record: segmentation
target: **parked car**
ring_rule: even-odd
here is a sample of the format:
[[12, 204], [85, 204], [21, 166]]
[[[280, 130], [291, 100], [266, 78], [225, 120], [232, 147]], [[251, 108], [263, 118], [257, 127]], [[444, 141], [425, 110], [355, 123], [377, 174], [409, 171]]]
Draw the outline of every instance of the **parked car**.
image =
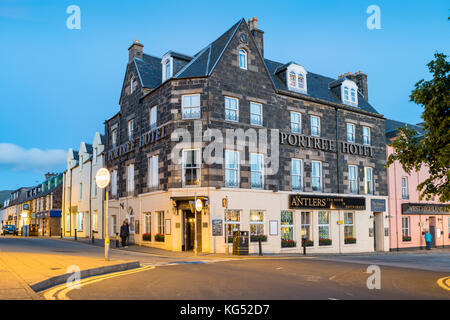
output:
[[15, 225], [4, 225], [3, 228], [3, 235], [9, 234], [18, 235], [18, 231]]

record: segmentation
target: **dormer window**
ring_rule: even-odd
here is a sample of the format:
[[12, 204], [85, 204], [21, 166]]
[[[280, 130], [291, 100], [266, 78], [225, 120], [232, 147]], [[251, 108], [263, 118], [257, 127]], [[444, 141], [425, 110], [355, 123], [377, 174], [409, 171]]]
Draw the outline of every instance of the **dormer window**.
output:
[[302, 93], [307, 93], [307, 84], [306, 77], [307, 73], [305, 69], [302, 66], [294, 64], [290, 64], [287, 68], [287, 86], [289, 90], [296, 91]]
[[163, 82], [169, 79], [173, 76], [173, 59], [168, 52], [163, 58], [161, 62], [162, 64], [162, 78]]
[[241, 49], [239, 51], [239, 65], [241, 69], [247, 69], [247, 52], [245, 50]]
[[342, 90], [341, 94], [342, 98], [342, 103], [352, 106], [358, 106], [357, 90], [358, 90], [356, 83], [348, 79], [345, 79], [342, 83]]

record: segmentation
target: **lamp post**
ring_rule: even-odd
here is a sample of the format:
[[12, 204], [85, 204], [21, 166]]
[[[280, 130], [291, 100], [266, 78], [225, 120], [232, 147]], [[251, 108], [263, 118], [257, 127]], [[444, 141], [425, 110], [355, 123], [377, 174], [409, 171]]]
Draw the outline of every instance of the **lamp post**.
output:
[[[105, 240], [105, 260], [109, 262], [110, 245], [110, 241], [108, 233], [108, 190], [105, 190], [106, 195], [105, 216], [105, 224], [104, 228]], [[108, 169], [104, 168], [100, 168], [97, 172], [96, 177], [95, 176], [96, 183], [99, 188], [104, 189], [109, 185], [110, 181], [110, 173]]]
[[196, 194], [195, 195], [194, 209], [195, 211], [195, 255], [198, 255], [198, 237], [197, 230], [198, 232], [197, 219], [197, 212], [201, 212], [203, 208], [203, 204], [201, 199], [197, 199]]

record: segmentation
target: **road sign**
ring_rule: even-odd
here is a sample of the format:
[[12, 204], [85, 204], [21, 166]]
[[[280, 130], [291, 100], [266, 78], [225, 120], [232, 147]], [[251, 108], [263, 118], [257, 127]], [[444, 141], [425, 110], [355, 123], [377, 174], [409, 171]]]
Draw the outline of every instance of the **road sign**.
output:
[[110, 174], [107, 168], [102, 168], [98, 170], [95, 178], [97, 186], [102, 189], [106, 188], [108, 185], [110, 181]]

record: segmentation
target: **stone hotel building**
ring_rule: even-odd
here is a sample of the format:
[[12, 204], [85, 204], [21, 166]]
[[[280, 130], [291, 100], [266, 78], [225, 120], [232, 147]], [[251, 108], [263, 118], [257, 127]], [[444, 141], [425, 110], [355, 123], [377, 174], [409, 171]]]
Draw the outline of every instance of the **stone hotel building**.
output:
[[[302, 250], [302, 234], [305, 239], [308, 252], [364, 252], [389, 250], [389, 227], [387, 207], [387, 187], [385, 133], [385, 119], [368, 101], [367, 75], [360, 71], [332, 78], [314, 73], [299, 61], [278, 62], [265, 57], [263, 31], [257, 27], [257, 18], [247, 21], [241, 19], [218, 38], [192, 56], [169, 50], [162, 58], [143, 53], [143, 45], [136, 40], [129, 48], [129, 57], [119, 102], [121, 110], [105, 122], [105, 162], [112, 175], [109, 206], [110, 221], [109, 232], [113, 237], [126, 217], [130, 220], [131, 242], [177, 251], [193, 250], [197, 246], [199, 252], [224, 252], [232, 232], [238, 230], [250, 232], [249, 253], [257, 252], [260, 238], [264, 253], [298, 252]], [[211, 152], [217, 161], [208, 161], [212, 142], [224, 142], [223, 150]], [[199, 201], [201, 211], [194, 214], [195, 199]], [[247, 141], [245, 146], [233, 143], [239, 139]], [[265, 139], [269, 148], [261, 147]]]

